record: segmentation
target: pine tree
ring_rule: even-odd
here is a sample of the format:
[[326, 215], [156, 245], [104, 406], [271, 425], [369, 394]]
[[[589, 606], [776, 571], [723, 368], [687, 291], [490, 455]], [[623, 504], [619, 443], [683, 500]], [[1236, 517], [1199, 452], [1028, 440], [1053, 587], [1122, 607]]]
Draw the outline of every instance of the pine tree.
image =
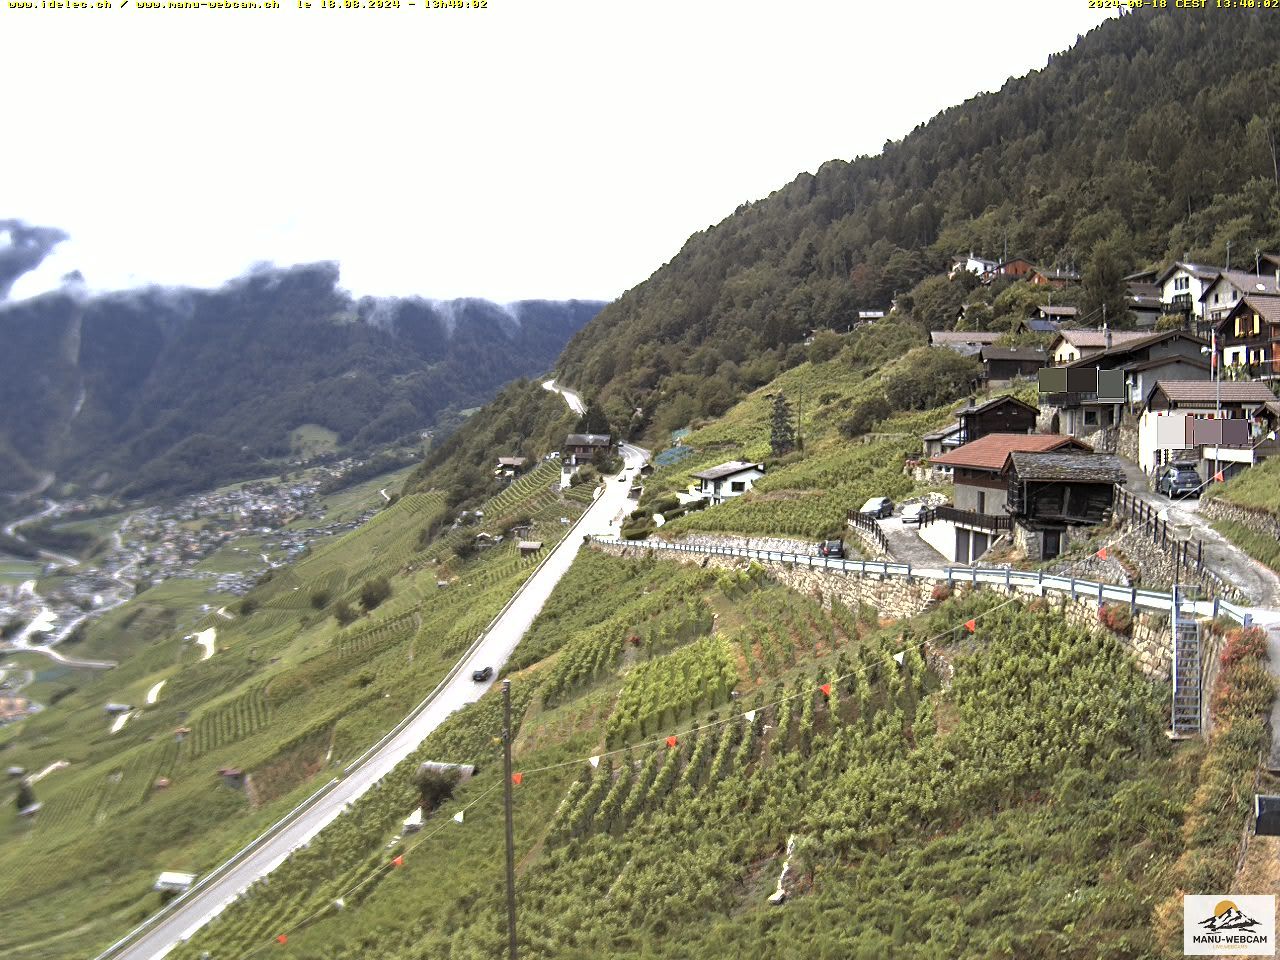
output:
[[771, 419], [771, 447], [774, 457], [780, 457], [794, 449], [796, 440], [795, 426], [791, 409], [784, 395], [780, 393], [774, 397]]

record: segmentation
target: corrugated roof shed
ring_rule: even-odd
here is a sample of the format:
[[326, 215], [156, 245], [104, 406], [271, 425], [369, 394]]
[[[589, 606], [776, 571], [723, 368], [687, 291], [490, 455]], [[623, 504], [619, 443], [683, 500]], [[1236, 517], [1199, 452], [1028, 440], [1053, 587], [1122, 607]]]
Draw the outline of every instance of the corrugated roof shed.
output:
[[737, 461], [730, 461], [702, 472], [691, 474], [695, 479], [711, 480], [720, 479], [735, 474], [751, 470], [759, 470], [763, 472], [764, 465], [760, 463]]

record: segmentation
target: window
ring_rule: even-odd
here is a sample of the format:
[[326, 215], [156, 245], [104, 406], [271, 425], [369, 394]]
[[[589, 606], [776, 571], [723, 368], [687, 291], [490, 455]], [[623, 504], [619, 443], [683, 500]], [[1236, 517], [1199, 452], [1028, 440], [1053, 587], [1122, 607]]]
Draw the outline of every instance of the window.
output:
[[1239, 297], [1239, 291], [1234, 289], [1232, 297], [1232, 301], [1234, 302], [1238, 301]]
[[1089, 426], [1094, 426], [1098, 425], [1098, 412], [1095, 410], [1086, 410], [1084, 413], [1084, 425]]
[[1213, 296], [1213, 303], [1217, 304], [1219, 301], [1219, 295], [1220, 294], [1216, 293]]
[[731, 491], [735, 493], [743, 493], [746, 489], [746, 481], [731, 481]]
[[986, 496], [985, 492], [979, 491], [977, 494], [977, 513], [985, 513], [986, 501]]

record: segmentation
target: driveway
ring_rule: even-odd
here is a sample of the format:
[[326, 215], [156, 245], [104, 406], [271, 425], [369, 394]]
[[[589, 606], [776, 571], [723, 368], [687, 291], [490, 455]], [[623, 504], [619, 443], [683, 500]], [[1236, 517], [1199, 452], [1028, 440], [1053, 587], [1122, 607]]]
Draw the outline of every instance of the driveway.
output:
[[[494, 666], [495, 679], [562, 576], [567, 572], [587, 534], [617, 535], [617, 521], [627, 508], [629, 485], [607, 478], [601, 492], [573, 529], [555, 548], [502, 612], [471, 653], [455, 664], [455, 672], [412, 720], [400, 732], [366, 758], [349, 767], [337, 785], [302, 814], [213, 881], [180, 901], [174, 911], [129, 945], [100, 955], [138, 960], [161, 957], [202, 928], [254, 882], [269, 874], [294, 850], [311, 839], [410, 754], [453, 712], [479, 699], [492, 684], [474, 684], [469, 673], [473, 667]], [[643, 461], [628, 452], [627, 471], [637, 469]]]
[[881, 529], [888, 541], [890, 552], [894, 561], [925, 567], [935, 567], [952, 563], [948, 559], [920, 537], [918, 525], [904, 526], [900, 515], [878, 520]]
[[1239, 587], [1254, 605], [1267, 608], [1280, 608], [1280, 576], [1255, 560], [1216, 531], [1200, 512], [1201, 502], [1198, 498], [1183, 498], [1176, 501], [1151, 491], [1146, 477], [1138, 466], [1122, 458], [1127, 480], [1125, 487], [1127, 492], [1149, 503], [1171, 526], [1179, 528], [1179, 537], [1190, 537], [1204, 542], [1204, 564], [1224, 580]]

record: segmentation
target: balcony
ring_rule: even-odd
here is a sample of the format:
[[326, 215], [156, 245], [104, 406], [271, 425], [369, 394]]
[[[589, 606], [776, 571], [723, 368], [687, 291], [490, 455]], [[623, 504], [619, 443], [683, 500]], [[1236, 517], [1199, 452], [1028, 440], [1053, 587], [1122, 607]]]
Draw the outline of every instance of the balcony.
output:
[[994, 515], [959, 509], [949, 505], [943, 505], [922, 513], [921, 526], [937, 521], [944, 521], [990, 531], [1006, 531], [1014, 529], [1012, 517], [1005, 515]]

